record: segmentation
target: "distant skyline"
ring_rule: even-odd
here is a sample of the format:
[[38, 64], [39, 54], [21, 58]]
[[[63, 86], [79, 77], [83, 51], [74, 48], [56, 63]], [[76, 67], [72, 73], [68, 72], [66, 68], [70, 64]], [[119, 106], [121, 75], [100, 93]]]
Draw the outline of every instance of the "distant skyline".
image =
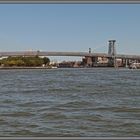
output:
[[[117, 53], [130, 54], [135, 54], [140, 55], [140, 17], [139, 19], [140, 11], [140, 4], [0, 4], [0, 51], [25, 51], [29, 50], [52, 51], [86, 51], [90, 48], [95, 52], [103, 52], [107, 53], [108, 49], [108, 40], [113, 39], [117, 40], [116, 47]], [[67, 59], [73, 59], [75, 58], [67, 57]]]

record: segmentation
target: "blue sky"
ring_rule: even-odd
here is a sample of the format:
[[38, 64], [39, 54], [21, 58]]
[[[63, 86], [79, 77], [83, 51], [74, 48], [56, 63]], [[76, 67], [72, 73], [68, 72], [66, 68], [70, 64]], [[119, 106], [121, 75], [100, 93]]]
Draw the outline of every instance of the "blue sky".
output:
[[30, 50], [53, 51], [88, 51], [88, 48], [92, 48], [92, 51], [97, 52], [107, 52], [108, 48], [108, 39], [117, 39], [116, 45], [118, 53], [131, 54], [140, 54], [140, 4], [0, 4], [0, 51], [17, 51]]

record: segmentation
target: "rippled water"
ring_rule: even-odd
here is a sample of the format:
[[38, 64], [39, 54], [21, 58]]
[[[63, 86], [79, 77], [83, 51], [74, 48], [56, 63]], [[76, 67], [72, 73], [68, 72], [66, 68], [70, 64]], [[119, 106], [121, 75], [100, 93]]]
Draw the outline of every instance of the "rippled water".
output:
[[81, 69], [55, 69], [21, 70], [0, 70], [0, 136], [47, 136], [45, 137], [56, 136], [79, 136], [96, 137], [101, 136], [105, 137], [120, 136], [140, 136], [140, 70], [119, 69], [101, 68], [103, 69], [93, 68]]

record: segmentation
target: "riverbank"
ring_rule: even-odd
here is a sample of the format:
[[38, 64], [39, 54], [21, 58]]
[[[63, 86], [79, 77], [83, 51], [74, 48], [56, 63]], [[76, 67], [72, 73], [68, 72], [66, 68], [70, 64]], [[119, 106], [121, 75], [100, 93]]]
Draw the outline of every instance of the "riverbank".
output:
[[0, 67], [0, 69], [53, 69], [58, 67], [17, 67], [13, 66], [15, 67]]

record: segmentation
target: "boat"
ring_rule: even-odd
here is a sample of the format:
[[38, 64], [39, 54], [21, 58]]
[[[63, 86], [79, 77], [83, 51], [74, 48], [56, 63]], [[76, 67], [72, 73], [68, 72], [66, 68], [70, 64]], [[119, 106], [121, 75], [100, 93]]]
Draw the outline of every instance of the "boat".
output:
[[50, 67], [53, 69], [57, 69], [59, 67], [55, 66]]
[[133, 63], [128, 67], [131, 69], [140, 69], [140, 63]]

